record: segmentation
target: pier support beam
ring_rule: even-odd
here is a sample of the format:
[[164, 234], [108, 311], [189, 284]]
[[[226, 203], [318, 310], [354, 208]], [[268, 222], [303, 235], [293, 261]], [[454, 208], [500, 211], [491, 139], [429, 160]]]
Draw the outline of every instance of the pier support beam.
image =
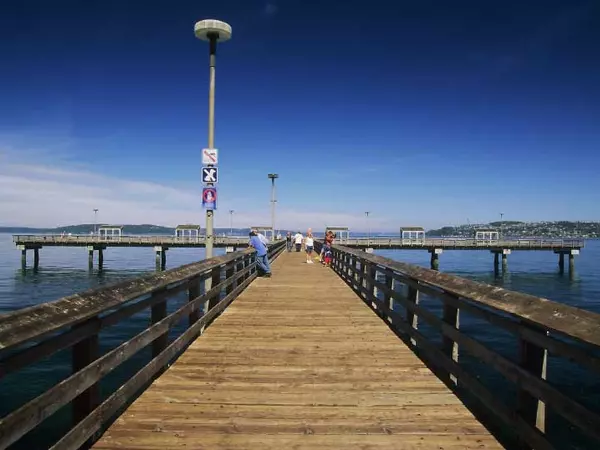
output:
[[166, 266], [166, 252], [169, 248], [165, 246], [155, 246], [154, 248], [156, 255], [156, 269], [157, 271], [164, 270]]
[[569, 250], [563, 250], [555, 251], [559, 256], [558, 264], [560, 274], [564, 273], [565, 267], [565, 255], [569, 255], [569, 273], [574, 275], [575, 267], [575, 255], [579, 254], [579, 249], [571, 249]]
[[27, 250], [33, 250], [34, 254], [33, 266], [36, 270], [39, 266], [39, 251], [41, 248], [41, 246], [18, 245], [17, 247], [21, 252], [21, 265], [24, 270], [27, 266]]
[[508, 268], [507, 260], [507, 256], [511, 253], [511, 249], [505, 249], [497, 250], [499, 249], [495, 249], [490, 252], [494, 254], [494, 272], [497, 274], [499, 271], [499, 255], [502, 255], [502, 272], [506, 272]]
[[106, 246], [98, 245], [92, 245], [94, 246], [89, 246], [87, 247], [88, 253], [88, 263], [89, 269], [93, 269], [94, 257], [94, 251], [98, 251], [98, 268], [102, 270], [103, 264], [103, 253], [106, 248]]
[[561, 274], [564, 273], [564, 258], [565, 254], [563, 253], [559, 253], [559, 261], [558, 263], [559, 267], [559, 271]]
[[430, 266], [432, 270], [439, 270], [439, 255], [443, 253], [443, 249], [439, 248], [436, 248], [429, 250], [431, 257]]

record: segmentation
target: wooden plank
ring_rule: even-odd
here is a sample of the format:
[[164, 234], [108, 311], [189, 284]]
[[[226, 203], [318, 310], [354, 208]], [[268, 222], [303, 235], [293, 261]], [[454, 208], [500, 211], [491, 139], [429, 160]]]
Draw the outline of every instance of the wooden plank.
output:
[[502, 448], [459, 400], [392, 332], [332, 270], [317, 264], [306, 264], [304, 253], [284, 253], [273, 265], [272, 279], [256, 279], [205, 331], [166, 372], [151, 385], [106, 432], [95, 447], [100, 449], [231, 448], [281, 449], [286, 448], [383, 448], [387, 449], [420, 448]]

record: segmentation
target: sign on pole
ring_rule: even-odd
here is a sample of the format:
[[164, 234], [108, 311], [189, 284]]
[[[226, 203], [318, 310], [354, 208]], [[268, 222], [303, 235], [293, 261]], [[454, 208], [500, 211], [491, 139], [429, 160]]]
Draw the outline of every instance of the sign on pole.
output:
[[204, 209], [209, 210], [217, 210], [217, 189], [214, 187], [204, 187], [202, 193], [202, 204]]
[[216, 167], [203, 167], [202, 170], [202, 182], [205, 183], [217, 183], [218, 181], [218, 168]]
[[218, 164], [218, 149], [208, 149], [204, 148], [202, 152], [202, 164], [205, 165], [214, 165]]

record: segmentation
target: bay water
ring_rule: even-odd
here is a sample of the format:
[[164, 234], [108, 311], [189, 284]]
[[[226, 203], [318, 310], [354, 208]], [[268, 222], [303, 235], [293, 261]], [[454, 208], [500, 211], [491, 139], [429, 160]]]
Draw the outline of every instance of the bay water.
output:
[[[88, 257], [86, 247], [45, 247], [40, 252], [40, 265], [36, 270], [32, 266], [33, 252], [28, 255], [28, 265], [24, 270], [21, 266], [21, 255], [13, 243], [11, 234], [0, 234], [0, 314], [58, 299], [71, 294], [133, 277], [141, 276], [156, 271], [153, 248], [109, 248], [104, 252], [104, 269], [98, 270], [96, 260], [93, 269], [88, 269]], [[575, 261], [575, 272], [559, 274], [556, 254], [546, 251], [514, 251], [508, 258], [508, 272], [493, 274], [493, 255], [487, 251], [445, 251], [440, 257], [440, 271], [526, 293], [600, 313], [600, 241], [588, 240], [585, 247]], [[66, 377], [70, 370], [70, 358], [68, 352], [60, 352], [54, 356], [0, 380], [0, 417], [38, 395], [58, 381]], [[550, 383], [561, 386], [591, 409], [600, 410], [600, 380], [562, 360], [550, 358], [548, 369]], [[473, 318], [461, 316], [461, 329], [507, 357], [514, 358], [517, 346], [515, 338]], [[32, 433], [15, 445], [15, 449], [45, 449], [68, 428], [68, 409], [64, 408], [37, 431]], [[149, 321], [148, 312], [143, 312], [101, 333], [102, 351], [110, 349], [144, 329]], [[110, 375], [102, 384], [104, 398], [150, 359], [148, 351], [141, 353]], [[204, 248], [190, 249], [170, 249], [167, 254], [167, 269], [204, 259]], [[422, 250], [392, 250], [375, 252], [389, 258], [422, 266], [429, 267], [429, 254]], [[481, 381], [493, 390], [504, 389], [511, 393], [512, 386], [499, 375], [474, 360], [466, 360], [481, 376]], [[588, 441], [583, 438], [568, 440], [561, 448], [588, 448]], [[568, 429], [550, 413], [549, 421], [555, 420], [557, 433], [570, 435], [574, 430]], [[434, 339], [435, 332], [422, 323], [421, 331]], [[185, 296], [169, 305], [169, 313], [185, 301]], [[434, 299], [424, 299], [434, 312], [438, 306]], [[182, 324], [171, 333], [175, 335], [184, 328]], [[216, 255], [222, 254], [224, 249], [215, 249]]]

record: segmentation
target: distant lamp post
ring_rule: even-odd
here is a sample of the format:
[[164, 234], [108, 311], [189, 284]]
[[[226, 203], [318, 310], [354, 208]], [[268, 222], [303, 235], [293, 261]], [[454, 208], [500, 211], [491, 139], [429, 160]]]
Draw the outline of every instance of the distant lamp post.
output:
[[273, 173], [269, 173], [268, 178], [272, 180], [271, 199], [271, 220], [272, 236], [272, 240], [275, 241], [275, 206], [276, 200], [275, 181], [280, 175]]
[[[209, 74], [210, 78], [209, 85], [209, 102], [208, 125], [208, 149], [214, 149], [214, 122], [215, 88], [216, 56], [217, 42], [224, 42], [230, 39], [232, 34], [232, 29], [230, 25], [222, 21], [209, 19], [196, 22], [194, 29], [195, 35], [198, 39], [209, 42]], [[213, 245], [214, 241], [213, 228], [213, 217], [214, 211], [211, 209], [206, 209], [206, 229], [205, 252], [206, 258], [213, 257]], [[213, 183], [207, 183], [207, 186], [213, 186]]]
[[233, 225], [232, 227], [233, 221], [233, 216], [234, 210], [230, 209], [229, 211], [230, 217], [230, 237], [233, 233]]
[[368, 220], [370, 212], [368, 211], [365, 212], [365, 213], [368, 229], [368, 244], [366, 245], [370, 246], [370, 237], [371, 233], [370, 224], [369, 220]]
[[503, 217], [504, 213], [500, 213], [500, 219], [501, 217], [500, 226], [500, 239], [504, 238], [503, 237]]
[[94, 213], [94, 235], [98, 234], [97, 233], [97, 214], [99, 210], [97, 209], [93, 209]]

